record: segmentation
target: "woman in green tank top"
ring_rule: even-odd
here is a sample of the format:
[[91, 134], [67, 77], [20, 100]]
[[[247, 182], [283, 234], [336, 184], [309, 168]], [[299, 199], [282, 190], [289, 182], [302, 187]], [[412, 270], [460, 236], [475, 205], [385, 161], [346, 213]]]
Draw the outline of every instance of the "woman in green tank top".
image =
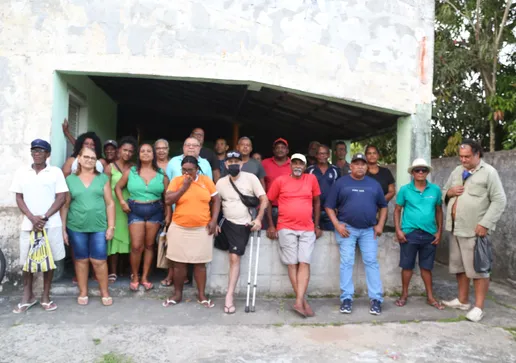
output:
[[108, 286], [107, 247], [107, 241], [112, 239], [115, 228], [115, 208], [108, 176], [98, 172], [95, 168], [97, 157], [94, 151], [84, 147], [78, 154], [78, 166], [76, 174], [70, 174], [66, 179], [69, 190], [66, 202], [61, 211], [61, 215], [63, 227], [63, 238], [66, 244], [70, 242], [75, 260], [75, 267], [79, 290], [78, 305], [88, 305], [88, 278], [90, 261], [93, 266], [99, 286], [103, 304], [107, 306], [112, 305], [112, 299], [109, 295]]
[[[119, 258], [120, 254], [130, 254], [130, 239], [127, 215], [124, 212], [114, 190], [117, 183], [122, 177], [123, 173], [131, 168], [134, 164], [131, 160], [136, 149], [136, 140], [130, 136], [121, 138], [117, 151], [118, 159], [110, 164], [105, 170], [106, 175], [110, 178], [113, 198], [115, 202], [116, 217], [115, 224], [115, 231], [113, 239], [108, 242], [109, 270], [108, 280], [111, 284], [116, 281], [118, 276]], [[129, 191], [125, 187], [122, 191], [124, 202], [129, 198]]]
[[[159, 229], [163, 223], [169, 225], [171, 216], [171, 208], [165, 208], [164, 197], [169, 181], [163, 170], [158, 167], [155, 148], [148, 144], [144, 144], [140, 146], [136, 165], [125, 171], [115, 187], [115, 192], [124, 212], [128, 214], [128, 220], [131, 243], [131, 250], [130, 257], [132, 273], [130, 287], [131, 291], [138, 291], [140, 282], [147, 291], [153, 288], [153, 284], [148, 279], [151, 265], [153, 261], [155, 240]], [[129, 193], [129, 199], [125, 202], [122, 191], [126, 186]], [[143, 254], [144, 258], [143, 265], [143, 272], [140, 280], [138, 275]]]

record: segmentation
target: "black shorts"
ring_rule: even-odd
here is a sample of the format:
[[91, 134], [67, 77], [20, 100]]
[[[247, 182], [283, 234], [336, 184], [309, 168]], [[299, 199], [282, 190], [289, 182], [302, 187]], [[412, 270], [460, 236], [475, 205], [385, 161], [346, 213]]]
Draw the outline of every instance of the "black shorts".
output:
[[221, 231], [215, 239], [215, 247], [222, 250], [226, 250], [231, 253], [241, 256], [245, 254], [245, 250], [248, 243], [249, 237], [251, 233], [251, 228], [250, 226], [234, 224], [223, 217], [219, 223]]
[[419, 267], [428, 270], [432, 270], [434, 265], [436, 250], [436, 245], [432, 245], [431, 243], [435, 238], [435, 236], [422, 230], [414, 230], [413, 232], [406, 234], [407, 243], [400, 243], [400, 268], [408, 270], [413, 270], [415, 267], [416, 258], [419, 257]]

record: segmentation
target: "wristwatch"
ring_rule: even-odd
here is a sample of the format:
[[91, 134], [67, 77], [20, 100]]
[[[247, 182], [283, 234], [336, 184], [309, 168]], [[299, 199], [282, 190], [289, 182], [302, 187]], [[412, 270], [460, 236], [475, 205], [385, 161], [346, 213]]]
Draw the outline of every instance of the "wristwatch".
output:
[[39, 216], [45, 221], [48, 221], [50, 219], [45, 215], [41, 215], [43, 216]]

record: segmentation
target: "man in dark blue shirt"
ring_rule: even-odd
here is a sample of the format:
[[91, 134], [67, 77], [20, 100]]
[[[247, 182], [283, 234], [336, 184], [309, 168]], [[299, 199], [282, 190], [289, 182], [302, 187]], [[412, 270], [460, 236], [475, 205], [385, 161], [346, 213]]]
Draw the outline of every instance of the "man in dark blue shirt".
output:
[[334, 227], [325, 210], [324, 205], [326, 198], [332, 187], [340, 176], [340, 170], [336, 166], [329, 164], [328, 159], [330, 155], [330, 150], [328, 146], [324, 145], [320, 145], [316, 154], [316, 164], [310, 165], [307, 169], [306, 173], [312, 174], [316, 176], [321, 192], [320, 200], [321, 204], [321, 212], [319, 225], [320, 230], [334, 231]]
[[[355, 257], [355, 249], [358, 242], [365, 268], [368, 293], [370, 300], [370, 313], [374, 315], [380, 315], [383, 298], [383, 290], [377, 258], [377, 237], [382, 234], [387, 215], [387, 204], [380, 184], [372, 178], [366, 176], [367, 166], [365, 154], [358, 153], [353, 156], [350, 166], [351, 174], [341, 177], [333, 186], [325, 202], [325, 209], [335, 228], [335, 233], [341, 256], [340, 273], [341, 303], [340, 313], [351, 313], [354, 288], [352, 276]], [[378, 223], [376, 218], [378, 209], [380, 210]], [[334, 212], [338, 209], [338, 215]]]

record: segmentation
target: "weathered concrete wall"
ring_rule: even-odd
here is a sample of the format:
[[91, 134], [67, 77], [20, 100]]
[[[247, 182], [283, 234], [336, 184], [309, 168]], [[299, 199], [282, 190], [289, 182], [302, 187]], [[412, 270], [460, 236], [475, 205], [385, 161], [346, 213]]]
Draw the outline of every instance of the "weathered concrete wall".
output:
[[[516, 245], [514, 241], [516, 237], [516, 206], [514, 202], [516, 199], [516, 185], [514, 182], [516, 179], [516, 150], [485, 153], [484, 160], [497, 169], [504, 187], [507, 197], [507, 207], [501, 219], [497, 225], [496, 231], [492, 234], [491, 239], [494, 251], [494, 263], [492, 277], [496, 279], [507, 280], [516, 286]], [[432, 159], [431, 163], [434, 170], [431, 176], [433, 182], [443, 187], [454, 168], [460, 164], [458, 157], [444, 158]], [[443, 263], [448, 264], [449, 254], [448, 235], [445, 235], [437, 251], [437, 259]], [[395, 203], [391, 202], [389, 206], [389, 213], [388, 224], [393, 226], [393, 214]], [[396, 165], [390, 165], [389, 168], [396, 178]]]
[[[0, 150], [4, 163], [0, 176], [0, 185], [10, 185], [13, 170], [31, 160], [26, 151], [31, 140], [37, 138], [54, 139], [59, 131], [58, 124], [50, 122], [60, 113], [53, 113], [55, 72], [74, 74], [102, 74], [195, 79], [242, 83], [258, 83], [402, 114], [413, 114], [417, 105], [431, 98], [434, 0], [385, 0], [249, 1], [215, 0], [207, 2], [191, 0], [162, 1], [154, 0], [130, 0], [123, 2], [52, 0], [30, 1], [5, 0], [0, 5], [0, 133]], [[0, 244], [10, 261], [17, 253], [17, 248], [10, 249], [18, 227], [9, 222], [18, 218], [13, 197], [5, 188], [0, 190], [1, 226]]]
[[[340, 295], [339, 281], [340, 261], [339, 247], [336, 243], [335, 235], [331, 232], [324, 232], [323, 236], [317, 240], [311, 264], [311, 276], [308, 293], [312, 295]], [[282, 295], [293, 293], [286, 266], [282, 264], [279, 255], [279, 245], [277, 241], [272, 241], [262, 235], [261, 241], [257, 289], [261, 294]], [[399, 264], [399, 243], [395, 242], [394, 233], [384, 233], [378, 240], [378, 257], [385, 294], [401, 291], [401, 284]], [[217, 294], [225, 293], [227, 289], [229, 265], [228, 253], [215, 249], [212, 263], [208, 265], [208, 276], [207, 286], [210, 291]], [[367, 295], [365, 272], [360, 253], [357, 247], [354, 271], [355, 292], [359, 295]], [[246, 253], [242, 258], [240, 278], [236, 289], [237, 293], [245, 294], [247, 285], [249, 262], [249, 244]], [[410, 288], [418, 292], [425, 291], [417, 270]], [[254, 273], [256, 246], [256, 241], [253, 256], [252, 284], [254, 280]]]

